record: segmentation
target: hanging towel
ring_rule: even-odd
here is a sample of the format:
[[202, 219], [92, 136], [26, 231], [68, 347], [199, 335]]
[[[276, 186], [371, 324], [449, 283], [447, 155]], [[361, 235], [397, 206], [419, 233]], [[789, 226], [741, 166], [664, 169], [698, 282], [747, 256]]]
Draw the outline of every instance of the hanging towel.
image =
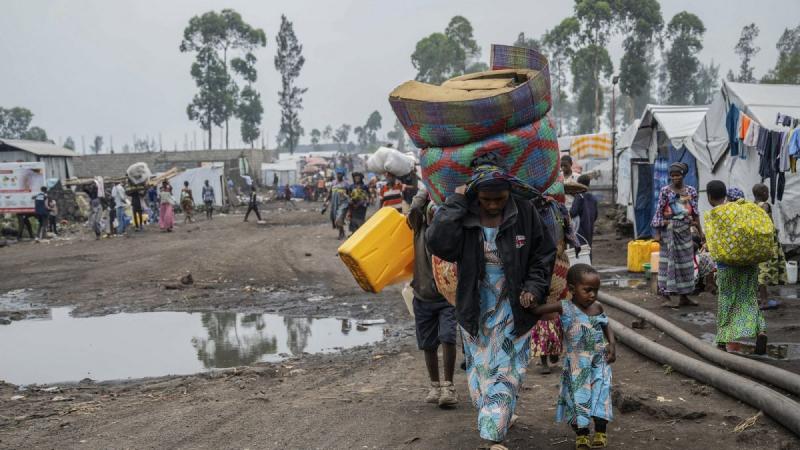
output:
[[748, 128], [744, 140], [744, 145], [751, 147], [755, 147], [757, 146], [759, 127], [755, 120], [750, 120]]
[[739, 152], [739, 144], [737, 124], [739, 116], [739, 108], [735, 104], [731, 104], [730, 108], [726, 117], [726, 126], [730, 147], [730, 152], [731, 156], [738, 156]]

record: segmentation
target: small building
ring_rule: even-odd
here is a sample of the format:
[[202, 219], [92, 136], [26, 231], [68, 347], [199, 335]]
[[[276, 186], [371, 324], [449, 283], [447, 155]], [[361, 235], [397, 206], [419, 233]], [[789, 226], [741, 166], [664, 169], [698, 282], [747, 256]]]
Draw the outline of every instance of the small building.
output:
[[41, 162], [45, 163], [46, 176], [47, 179], [57, 178], [63, 181], [76, 175], [73, 166], [73, 158], [78, 155], [73, 151], [48, 142], [8, 139], [0, 139], [0, 162]]

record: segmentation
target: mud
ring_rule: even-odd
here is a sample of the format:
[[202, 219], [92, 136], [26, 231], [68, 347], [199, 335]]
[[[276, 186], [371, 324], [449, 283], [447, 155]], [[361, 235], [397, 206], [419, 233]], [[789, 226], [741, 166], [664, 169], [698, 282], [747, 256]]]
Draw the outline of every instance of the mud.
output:
[[[236, 316], [275, 314], [285, 318], [351, 318], [351, 334], [358, 332], [356, 321], [384, 319], [382, 340], [333, 353], [307, 354], [305, 350], [278, 362], [253, 362], [227, 369], [208, 369], [196, 374], [102, 382], [83, 380], [77, 383], [26, 387], [0, 383], [0, 448], [476, 448], [480, 443], [476, 430], [476, 413], [470, 404], [464, 372], [457, 370], [455, 382], [461, 403], [449, 411], [422, 402], [428, 386], [423, 357], [416, 347], [413, 324], [396, 286], [378, 295], [362, 293], [336, 256], [336, 233], [311, 204], [292, 210], [271, 210], [264, 215], [268, 225], [244, 224], [238, 214], [187, 225], [179, 224], [174, 233], [159, 233], [155, 228], [123, 238], [96, 240], [84, 233], [49, 243], [24, 242], [0, 249], [0, 293], [35, 288], [34, 304], [49, 308], [71, 308], [73, 318], [119, 317], [119, 313], [171, 312], [226, 313]], [[714, 390], [667, 370], [621, 346], [614, 367], [614, 390], [639, 400], [639, 409], [615, 409], [615, 420], [608, 426], [613, 448], [740, 448], [744, 443], [732, 429], [742, 420], [759, 412]], [[516, 410], [520, 417], [505, 443], [512, 449], [573, 449], [575, 436], [567, 425], [554, 423], [559, 375], [542, 376], [533, 362]], [[604, 224], [594, 242], [596, 262], [613, 275], [625, 264], [624, 244]], [[758, 422], [759, 439], [746, 448], [792, 448], [797, 439], [770, 419], [763, 416]], [[655, 309], [659, 302], [645, 289], [603, 287]], [[192, 274], [193, 284], [170, 290], [188, 273]], [[702, 329], [669, 316], [698, 334]], [[628, 322], [631, 318], [609, 310], [612, 317]], [[790, 327], [796, 316], [775, 326]], [[710, 300], [702, 300], [703, 310], [710, 309]], [[24, 320], [3, 327], [12, 327], [33, 321]], [[657, 340], [655, 329], [644, 330]]]

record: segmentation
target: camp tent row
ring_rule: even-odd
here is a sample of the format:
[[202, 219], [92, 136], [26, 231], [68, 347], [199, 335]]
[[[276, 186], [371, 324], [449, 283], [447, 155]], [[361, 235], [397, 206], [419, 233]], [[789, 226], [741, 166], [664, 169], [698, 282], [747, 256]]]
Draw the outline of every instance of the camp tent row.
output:
[[[735, 105], [763, 127], [775, 130], [784, 129], [774, 124], [778, 113], [800, 118], [800, 85], [746, 84], [725, 81], [709, 106], [678, 106], [648, 105], [642, 115], [619, 137], [615, 151], [618, 159], [618, 188], [617, 203], [627, 206], [627, 216], [634, 224], [636, 237], [652, 236], [650, 224], [660, 188], [668, 182], [668, 165], [676, 161], [686, 162], [690, 170], [685, 181], [700, 191], [700, 212], [710, 210], [705, 193], [705, 185], [712, 180], [721, 180], [729, 186], [740, 187], [752, 200], [751, 187], [762, 180], [758, 173], [759, 155], [750, 151], [746, 159], [730, 156], [730, 147], [725, 123], [730, 105]], [[800, 175], [787, 173], [784, 198], [774, 204], [774, 216], [781, 243], [788, 245], [800, 245]]]

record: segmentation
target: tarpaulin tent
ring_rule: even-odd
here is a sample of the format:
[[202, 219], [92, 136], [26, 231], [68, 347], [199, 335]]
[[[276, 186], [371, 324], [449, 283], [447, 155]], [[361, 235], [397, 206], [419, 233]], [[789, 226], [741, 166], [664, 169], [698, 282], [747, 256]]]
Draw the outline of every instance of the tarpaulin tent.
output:
[[[745, 159], [730, 156], [730, 149], [726, 125], [726, 115], [733, 104], [761, 126], [773, 130], [786, 130], [787, 128], [774, 124], [778, 113], [800, 118], [800, 85], [749, 84], [724, 81], [719, 91], [715, 96], [706, 116], [697, 127], [692, 137], [693, 145], [689, 148], [698, 161], [700, 187], [703, 193], [707, 182], [716, 179], [741, 189], [746, 193], [748, 199], [752, 199], [751, 189], [753, 185], [762, 181], [758, 171], [760, 159], [758, 154], [754, 151], [747, 152]], [[781, 243], [799, 245], [800, 241], [800, 178], [797, 174], [787, 173], [783, 199], [773, 206], [773, 215]], [[710, 207], [704, 192], [700, 197], [700, 211], [707, 211]]]
[[280, 160], [275, 163], [262, 163], [261, 168], [263, 180], [265, 180], [265, 184], [269, 186], [275, 185], [274, 181], [276, 177], [278, 181], [277, 185], [281, 186], [298, 184], [298, 174], [297, 161], [293, 160]]
[[665, 183], [666, 171], [669, 164], [676, 161], [685, 162], [689, 167], [686, 183], [697, 187], [698, 181], [692, 136], [709, 108], [703, 106], [647, 105], [640, 119], [623, 133], [617, 146], [618, 164], [618, 203], [627, 206], [627, 218], [633, 222], [637, 237], [652, 236], [650, 225], [658, 192]]
[[189, 181], [189, 186], [192, 191], [194, 203], [197, 205], [203, 205], [202, 193], [202, 189], [207, 179], [214, 190], [216, 206], [222, 206], [224, 200], [223, 196], [225, 187], [223, 178], [224, 172], [224, 167], [200, 167], [198, 168], [188, 169], [179, 173], [168, 180], [173, 187], [173, 193], [176, 199], [180, 198], [180, 192], [184, 185], [184, 181]]

